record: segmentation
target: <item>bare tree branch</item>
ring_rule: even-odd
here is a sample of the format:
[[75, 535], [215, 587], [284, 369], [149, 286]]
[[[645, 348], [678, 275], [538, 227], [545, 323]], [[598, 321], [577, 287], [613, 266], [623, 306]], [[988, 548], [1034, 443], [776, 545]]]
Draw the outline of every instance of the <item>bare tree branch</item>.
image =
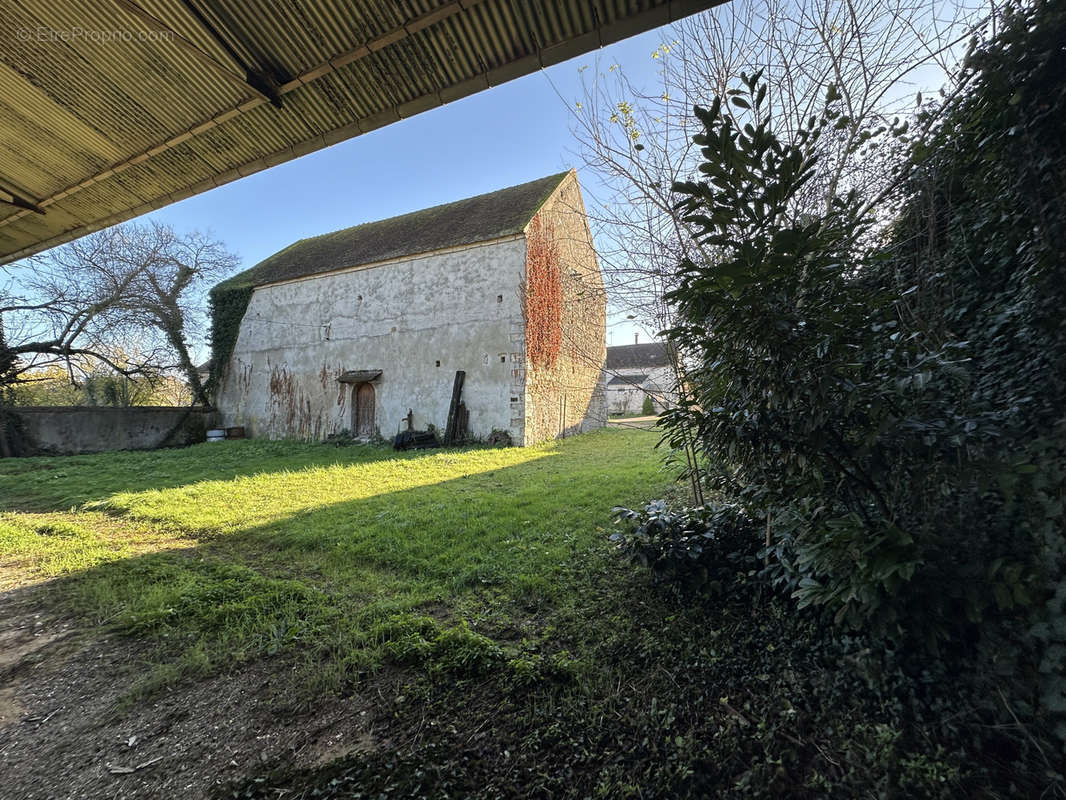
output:
[[195, 402], [208, 402], [191, 357], [191, 347], [204, 333], [203, 294], [207, 287], [233, 270], [238, 260], [220, 243], [198, 232], [179, 235], [169, 226], [157, 224], [140, 225], [131, 223], [95, 233], [6, 270], [12, 279], [0, 292], [0, 354], [10, 363], [0, 382], [18, 381], [51, 364], [63, 363], [73, 384], [76, 372], [86, 376], [97, 362], [121, 376], [157, 376], [176, 367], [189, 383]]

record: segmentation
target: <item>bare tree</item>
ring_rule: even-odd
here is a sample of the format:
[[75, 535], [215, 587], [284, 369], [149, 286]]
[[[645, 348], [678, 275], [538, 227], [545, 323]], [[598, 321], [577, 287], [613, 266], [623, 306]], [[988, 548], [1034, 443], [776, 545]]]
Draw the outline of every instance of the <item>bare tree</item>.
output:
[[202, 336], [203, 328], [196, 323], [203, 321], [203, 290], [232, 271], [239, 260], [220, 243], [198, 232], [179, 235], [169, 226], [154, 225], [148, 228], [128, 227], [123, 230], [124, 238], [119, 253], [130, 257], [130, 267], [138, 268], [138, 278], [133, 284], [133, 305], [142, 328], [160, 331], [169, 350], [177, 359], [176, 367], [187, 379], [194, 401], [207, 405], [208, 398], [190, 354], [189, 344], [194, 336]]
[[49, 365], [63, 364], [73, 384], [100, 363], [122, 376], [155, 376], [178, 370], [188, 381], [194, 402], [208, 403], [189, 351], [203, 335], [203, 290], [235, 268], [237, 259], [224, 245], [198, 232], [178, 234], [168, 226], [154, 223], [146, 225], [128, 224], [95, 233], [8, 269], [8, 284], [0, 290], [0, 325], [5, 351], [0, 354], [9, 364], [3, 380], [15, 382]]
[[[590, 211], [612, 307], [659, 331], [669, 326], [671, 314], [663, 299], [681, 258], [714, 255], [693, 251], [697, 246], [675, 210], [671, 184], [692, 177], [699, 155], [690, 139], [697, 129], [691, 110], [694, 105], [706, 106], [737, 83], [741, 74], [760, 72], [771, 89], [773, 127], [784, 139], [823, 108], [828, 92], [839, 96], [842, 111], [833, 130], [819, 140], [820, 179], [810, 184], [794, 213], [818, 213], [840, 192], [852, 188], [874, 197], [891, 181], [890, 152], [872, 145], [895, 126], [901, 126], [924, 89], [941, 85], [953, 70], [974, 27], [981, 19], [983, 7], [977, 0], [735, 0], [676, 24], [651, 57], [661, 64], [654, 85], [637, 85], [618, 64], [598, 65], [584, 75], [583, 94], [571, 117], [581, 159], [603, 187], [593, 193]], [[729, 108], [741, 129], [746, 121], [743, 107]]]

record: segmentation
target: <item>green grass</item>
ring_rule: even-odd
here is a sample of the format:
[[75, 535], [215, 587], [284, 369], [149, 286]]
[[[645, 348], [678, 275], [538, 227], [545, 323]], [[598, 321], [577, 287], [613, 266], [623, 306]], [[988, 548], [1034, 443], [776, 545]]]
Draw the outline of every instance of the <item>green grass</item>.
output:
[[669, 484], [652, 450], [656, 435], [639, 431], [607, 431], [531, 448], [426, 451], [398, 454], [387, 448], [245, 441], [160, 452], [31, 459], [0, 463], [0, 589], [52, 578], [50, 600], [90, 620], [145, 639], [156, 647], [156, 667], [145, 686], [261, 656], [288, 654], [304, 663], [308, 689], [336, 689], [391, 660], [413, 660], [405, 648], [431, 661], [447, 660], [450, 637], [465, 636], [464, 618], [476, 613], [483, 596], [529, 608], [569, 602], [575, 564], [590, 550], [602, 552], [611, 505], [643, 501]]

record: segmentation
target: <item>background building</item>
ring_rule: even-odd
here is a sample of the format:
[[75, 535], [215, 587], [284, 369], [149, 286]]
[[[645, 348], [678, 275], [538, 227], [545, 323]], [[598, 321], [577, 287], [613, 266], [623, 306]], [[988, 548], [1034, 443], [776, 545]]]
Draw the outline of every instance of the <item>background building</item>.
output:
[[677, 400], [675, 375], [666, 346], [660, 342], [607, 347], [606, 352], [605, 377], [608, 412], [613, 415], [634, 414], [641, 412], [645, 397], [651, 396], [655, 414], [675, 405]]

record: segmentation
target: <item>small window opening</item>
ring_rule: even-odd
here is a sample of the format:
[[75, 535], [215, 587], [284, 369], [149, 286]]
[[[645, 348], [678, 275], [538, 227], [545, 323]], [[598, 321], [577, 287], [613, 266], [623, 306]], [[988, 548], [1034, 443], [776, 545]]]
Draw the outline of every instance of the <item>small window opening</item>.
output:
[[502, 363], [506, 363], [507, 359], [506, 354], [500, 354], [500, 362]]
[[502, 293], [501, 295], [497, 295], [497, 301], [498, 303], [502, 303], [503, 298]]
[[363, 297], [361, 294], [357, 296], [357, 300], [358, 302], [362, 302], [363, 301]]
[[441, 362], [438, 360], [436, 360], [435, 364], [438, 369], [441, 365]]

